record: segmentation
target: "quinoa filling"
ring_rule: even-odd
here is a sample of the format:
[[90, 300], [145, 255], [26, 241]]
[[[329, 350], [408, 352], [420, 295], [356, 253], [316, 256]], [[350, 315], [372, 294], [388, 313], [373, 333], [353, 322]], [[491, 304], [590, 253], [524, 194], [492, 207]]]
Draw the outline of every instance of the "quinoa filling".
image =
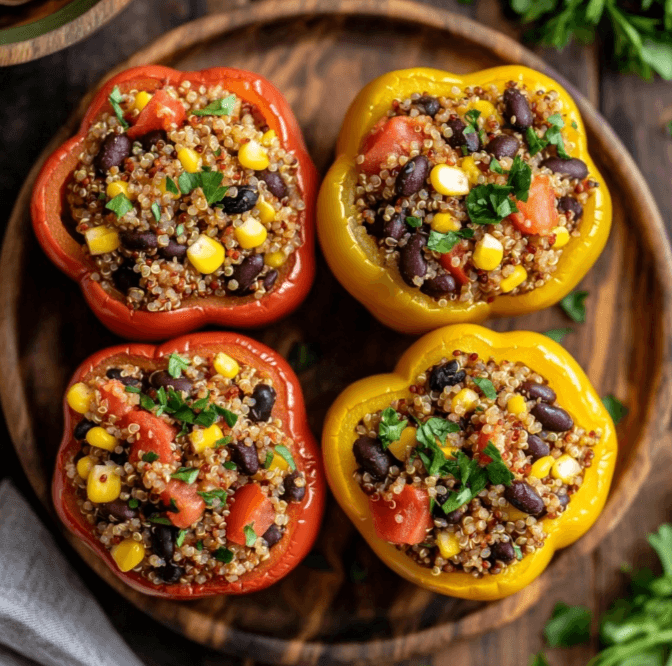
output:
[[408, 397], [393, 401], [387, 409], [366, 415], [357, 426], [353, 451], [358, 467], [354, 478], [368, 498], [376, 533], [436, 575], [461, 571], [477, 577], [498, 573], [542, 547], [547, 536], [542, 520], [555, 518], [564, 512], [583, 482], [585, 469], [590, 468], [601, 432], [576, 425], [570, 414], [557, 403], [557, 396], [545, 379], [523, 364], [480, 359], [477, 354], [455, 350], [451, 359], [446, 359], [417, 376]]
[[70, 234], [83, 246], [98, 270], [91, 276], [108, 292], [131, 308], [155, 312], [179, 309], [187, 299], [208, 297], [261, 298], [274, 289], [280, 275], [287, 271], [292, 255], [302, 243], [300, 217], [306, 206], [298, 185], [298, 161], [293, 152], [285, 150], [256, 107], [232, 94], [220, 85], [196, 85], [186, 81], [177, 86], [166, 85], [152, 93], [134, 90], [123, 94], [116, 87], [109, 99], [115, 112], [104, 112], [89, 129], [80, 157], [65, 191], [64, 223]]
[[273, 547], [282, 540], [291, 519], [290, 504], [304, 501], [306, 480], [293, 458], [294, 442], [284, 431], [282, 421], [273, 415], [276, 393], [271, 381], [255, 368], [223, 354], [172, 355], [158, 364], [130, 357], [115, 359], [109, 367], [97, 369], [94, 376], [71, 387], [67, 397], [69, 405], [83, 416], [74, 429], [74, 438], [82, 447], [66, 466], [67, 475], [75, 489], [78, 507], [121, 571], [134, 571], [153, 584], [203, 584], [220, 578], [231, 584], [269, 559]]
[[544, 286], [555, 271], [565, 246], [579, 236], [582, 213], [597, 183], [590, 179], [586, 163], [570, 156], [577, 146], [568, 138], [567, 111], [555, 90], [529, 90], [510, 81], [502, 92], [496, 86], [453, 88], [449, 96], [437, 97], [416, 93], [405, 99], [395, 99], [391, 108], [364, 140], [356, 160], [358, 181], [355, 190], [356, 228], [363, 243], [368, 235], [377, 243], [381, 264], [400, 274], [405, 283], [435, 300], [441, 307], [454, 303], [492, 302], [498, 294], [523, 294]]

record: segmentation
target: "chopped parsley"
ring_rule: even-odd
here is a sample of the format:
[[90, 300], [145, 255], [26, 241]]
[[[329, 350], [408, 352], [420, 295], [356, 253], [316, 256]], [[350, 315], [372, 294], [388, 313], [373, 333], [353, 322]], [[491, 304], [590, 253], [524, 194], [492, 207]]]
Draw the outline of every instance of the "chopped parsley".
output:
[[202, 540], [198, 540], [196, 543], [196, 548], [200, 553], [203, 549], [203, 544]]
[[161, 516], [153, 515], [148, 518], [148, 521], [155, 524], [165, 525], [169, 526], [172, 525], [171, 521], [167, 518], [163, 516]]
[[181, 377], [183, 370], [187, 369], [190, 364], [190, 360], [182, 357], [176, 353], [172, 353], [168, 359], [168, 372], [170, 376], [176, 379]]
[[208, 204], [212, 205], [222, 200], [228, 190], [228, 186], [220, 186], [224, 175], [220, 172], [207, 170], [203, 170], [195, 173], [183, 172], [178, 179], [178, 184], [183, 194], [188, 194], [198, 187], [201, 188]]
[[292, 471], [296, 471], [296, 464], [289, 450], [283, 445], [277, 445], [274, 449], [276, 453], [282, 457], [287, 463]]
[[133, 205], [129, 199], [122, 192], [106, 203], [105, 208], [110, 210], [115, 213], [118, 220], [133, 209]]
[[212, 506], [215, 499], [219, 500], [222, 506], [226, 503], [227, 497], [227, 492], [222, 489], [216, 489], [211, 491], [199, 491], [198, 494], [204, 501], [207, 506]]
[[226, 436], [221, 438], [215, 442], [215, 448], [219, 448], [219, 447], [228, 445], [232, 440], [232, 437], [229, 435]]
[[497, 396], [497, 393], [490, 379], [478, 377], [472, 377], [473, 381], [479, 388], [485, 396], [487, 398], [491, 400], [495, 400]]
[[226, 469], [232, 470], [236, 470], [237, 468], [236, 464], [234, 462], [230, 461], [226, 461], [223, 465]]
[[573, 332], [573, 330], [570, 326], [565, 328], [551, 329], [543, 333], [546, 336], [558, 343], [562, 343], [565, 336]]
[[543, 150], [549, 145], [555, 145], [558, 156], [564, 159], [570, 159], [570, 155], [566, 152], [561, 130], [564, 126], [564, 122], [560, 114], [553, 114], [546, 119], [551, 124], [546, 130], [543, 137], [539, 138], [533, 127], [527, 128], [526, 133], [527, 142], [530, 155], [533, 156]]
[[230, 116], [235, 106], [236, 96], [232, 94], [224, 98], [213, 101], [201, 110], [196, 110], [191, 112], [192, 115], [201, 116], [211, 115], [220, 116]]
[[267, 469], [270, 467], [274, 458], [274, 454], [272, 451], [268, 451], [264, 463], [264, 468]]
[[257, 535], [253, 528], [254, 523], [244, 526], [243, 530], [245, 538], [245, 545], [248, 547], [254, 547], [257, 539]]
[[613, 395], [609, 394], [602, 398], [602, 402], [609, 413], [615, 425], [617, 425], [629, 412], [628, 408]]
[[532, 179], [532, 174], [530, 166], [524, 162], [520, 156], [516, 155], [512, 164], [511, 170], [509, 171], [507, 185], [512, 188], [514, 197], [520, 201], [527, 202]]
[[586, 318], [586, 313], [585, 300], [589, 293], [588, 291], [576, 291], [567, 295], [560, 301], [560, 305], [569, 318], [578, 323], [584, 323]]
[[502, 175], [506, 173], [497, 159], [493, 156], [491, 159], [489, 166], [490, 171]]
[[400, 439], [402, 432], [408, 424], [408, 420], [401, 420], [397, 412], [391, 407], [387, 407], [382, 413], [379, 425], [378, 433], [383, 449], [386, 449], [391, 443]]
[[127, 385], [125, 388], [125, 392], [134, 394], [138, 394], [141, 393], [141, 389], [139, 387], [131, 385]]
[[[481, 144], [485, 143], [485, 134], [483, 130], [479, 130], [478, 123], [478, 119], [481, 114], [481, 112], [475, 109], [472, 109], [466, 112], [465, 117], [467, 124], [462, 133], [466, 135], [474, 133], [478, 134]], [[466, 147], [466, 146], [462, 146], [464, 155]]]
[[142, 456], [142, 461], [147, 463], [151, 463], [159, 459], [159, 455], [153, 451], [149, 451]]
[[180, 467], [175, 473], [171, 474], [171, 478], [174, 479], [180, 480], [188, 484], [193, 484], [198, 477], [199, 473], [199, 468], [189, 467]]
[[131, 498], [128, 502], [128, 506], [129, 508], [134, 509], [138, 508], [139, 504], [139, 500], [135, 498]]
[[171, 193], [175, 195], [179, 195], [180, 193], [177, 186], [171, 177], [166, 177], [165, 185], [166, 191]]
[[161, 211], [160, 207], [157, 202], [154, 202], [151, 206], [151, 210], [154, 217], [157, 222], [159, 222], [161, 218]]
[[408, 216], [405, 218], [406, 224], [414, 228], [417, 228], [422, 226], [422, 219], [418, 217], [412, 216]]
[[571, 125], [575, 130], [578, 130], [578, 126], [576, 122], [577, 121], [573, 121], [572, 120]]
[[490, 183], [479, 185], [471, 189], [466, 199], [466, 205], [470, 220], [474, 223], [483, 225], [500, 223], [504, 219], [518, 210], [510, 196], [513, 192], [513, 187], [508, 185], [504, 186]]
[[522, 560], [523, 556], [521, 548], [517, 544], [513, 543], [512, 542], [512, 546], [514, 550], [516, 557], [517, 560]]
[[230, 563], [233, 559], [234, 555], [232, 551], [224, 547], [219, 547], [213, 554], [214, 558], [219, 561], [225, 563]]
[[184, 226], [183, 224], [179, 224], [176, 228], [175, 232], [176, 234], [176, 236], [181, 236], [184, 232]]
[[481, 454], [488, 457], [492, 460], [487, 464], [486, 469], [490, 483], [494, 485], [501, 485], [510, 486], [514, 478], [513, 474], [503, 461], [501, 454], [491, 441], [489, 441]]
[[176, 538], [176, 542], [175, 542], [178, 547], [181, 547], [184, 542], [187, 532], [186, 530], [182, 529], [178, 532], [178, 534]]
[[473, 230], [469, 228], [465, 228], [457, 231], [450, 231], [442, 233], [432, 230], [429, 237], [427, 247], [431, 250], [443, 254], [450, 252], [462, 239], [472, 238], [474, 234]]
[[123, 101], [123, 97], [118, 87], [119, 86], [115, 86], [108, 97], [108, 101], [109, 101], [120, 124], [121, 124], [124, 129], [128, 129], [129, 125], [127, 121], [125, 120], [123, 111], [120, 105]]

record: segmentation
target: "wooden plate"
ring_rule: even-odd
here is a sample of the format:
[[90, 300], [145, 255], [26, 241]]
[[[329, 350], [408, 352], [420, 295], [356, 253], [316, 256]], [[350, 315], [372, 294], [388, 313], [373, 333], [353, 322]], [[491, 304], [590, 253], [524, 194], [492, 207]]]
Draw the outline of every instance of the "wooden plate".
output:
[[[293, 574], [268, 591], [246, 597], [178, 603], [148, 599], [126, 588], [76, 543], [84, 560], [132, 603], [197, 642], [267, 663], [339, 663], [393, 661], [439, 650], [455, 639], [486, 631], [512, 621], [561, 582], [612, 529], [635, 498], [649, 471], [649, 443], [658, 437], [670, 402], [670, 375], [665, 359], [670, 333], [671, 257], [660, 215], [640, 172], [604, 119], [576, 93], [588, 129], [591, 152], [609, 183], [615, 206], [615, 225], [607, 249], [581, 286], [590, 291], [587, 322], [566, 338], [566, 347], [576, 356], [601, 394], [614, 393], [630, 407], [629, 418], [619, 427], [620, 455], [611, 495], [601, 518], [582, 540], [557, 556], [542, 577], [517, 596], [489, 604], [450, 599], [425, 592], [395, 576], [377, 560], [332, 500], [316, 550]], [[309, 149], [322, 172], [332, 160], [334, 142], [347, 105], [366, 82], [390, 69], [424, 64], [462, 73], [504, 63], [522, 63], [560, 78], [541, 61], [512, 40], [467, 19], [407, 1], [272, 0], [224, 14], [207, 16], [168, 33], [119, 68], [156, 62], [187, 70], [223, 64], [244, 67], [268, 77], [284, 92], [303, 126]], [[47, 504], [53, 458], [60, 438], [62, 391], [72, 371], [86, 355], [117, 340], [102, 328], [87, 309], [77, 287], [48, 263], [29, 229], [28, 200], [41, 158], [24, 186], [11, 219], [0, 262], [0, 346], [4, 350], [0, 388], [11, 436], [28, 476], [40, 498]], [[257, 338], [286, 355], [298, 341], [317, 353], [317, 363], [300, 372], [314, 433], [319, 436], [325, 411], [343, 387], [361, 377], [390, 370], [412, 339], [383, 328], [336, 283], [320, 258], [315, 286], [304, 305], [283, 323], [254, 333]], [[528, 316], [490, 322], [498, 331], [518, 328], [542, 331], [571, 324], [557, 307]], [[45, 155], [73, 133], [90, 95], [46, 150]]]

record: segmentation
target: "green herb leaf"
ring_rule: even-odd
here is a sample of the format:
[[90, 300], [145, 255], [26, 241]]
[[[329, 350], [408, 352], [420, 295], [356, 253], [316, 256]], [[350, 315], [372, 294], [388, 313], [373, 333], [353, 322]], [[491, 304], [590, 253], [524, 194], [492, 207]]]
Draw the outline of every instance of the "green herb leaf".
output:
[[115, 213], [118, 220], [133, 209], [133, 204], [122, 192], [106, 203], [105, 208], [110, 210]]
[[183, 529], [178, 532], [175, 543], [176, 543], [177, 547], [181, 547], [183, 545], [187, 532], [188, 531]]
[[178, 237], [182, 235], [184, 232], [184, 226], [183, 224], [179, 224], [176, 228], [176, 230], [175, 232]]
[[557, 603], [554, 609], [551, 618], [544, 628], [544, 636], [548, 645], [552, 647], [569, 647], [588, 642], [590, 637], [591, 611], [583, 606], [569, 606], [564, 603]]
[[548, 661], [544, 653], [541, 652], [536, 655], [532, 656], [530, 661], [529, 666], [550, 666]]
[[207, 506], [212, 506], [215, 499], [219, 500], [221, 505], [225, 505], [227, 498], [227, 492], [222, 489], [216, 489], [211, 491], [199, 491], [198, 494], [204, 501]]
[[523, 554], [521, 548], [517, 544], [513, 543], [512, 542], [512, 546], [516, 555], [516, 559], [519, 561], [523, 559]]
[[514, 197], [520, 201], [527, 202], [529, 197], [529, 191], [532, 179], [532, 174], [530, 166], [524, 162], [520, 156], [516, 154], [507, 181], [507, 185], [512, 188]]
[[575, 130], [578, 130], [578, 126], [576, 122], [577, 121], [573, 121], [572, 120], [571, 125]]
[[254, 523], [244, 526], [243, 530], [245, 538], [245, 545], [248, 547], [254, 547], [257, 539], [257, 535], [253, 527]]
[[222, 152], [221, 148], [218, 148], [213, 154], [217, 157], [221, 156], [221, 152]]
[[207, 396], [196, 401], [190, 406], [194, 410], [203, 410], [207, 408], [210, 403], [209, 398], [211, 393], [212, 392], [208, 391]]
[[230, 461], [226, 461], [223, 465], [226, 469], [232, 470], [236, 470], [237, 468], [236, 464], [234, 462]]
[[547, 147], [548, 143], [544, 138], [539, 138], [534, 128], [529, 126], [526, 131], [526, 141], [528, 145], [528, 151], [530, 156], [534, 156], [543, 150]]
[[553, 114], [547, 118], [547, 121], [551, 123], [551, 125], [546, 131], [544, 137], [548, 144], [555, 145], [558, 156], [564, 159], [570, 159], [570, 155], [566, 153], [561, 130], [564, 126], [564, 122], [559, 114]]
[[518, 210], [510, 196], [513, 191], [511, 186], [503, 186], [492, 184], [483, 184], [472, 188], [466, 199], [466, 206], [470, 219], [473, 223], [485, 225], [490, 224], [498, 224], [505, 218]]
[[648, 541], [651, 546], [656, 552], [661, 561], [664, 573], [668, 576], [672, 575], [672, 525], [668, 524], [662, 524], [657, 533], [649, 534]]
[[472, 377], [473, 381], [479, 388], [485, 396], [487, 398], [494, 401], [497, 397], [497, 392], [494, 387], [494, 386], [490, 380], [486, 378], [476, 377]]
[[589, 293], [588, 291], [576, 291], [567, 295], [561, 300], [560, 305], [569, 318], [578, 323], [584, 323], [586, 318], [586, 313], [585, 300]]
[[219, 447], [228, 445], [232, 440], [232, 436], [228, 435], [220, 439], [215, 442], [215, 448], [219, 448]]
[[230, 563], [233, 559], [234, 555], [232, 551], [224, 547], [220, 547], [213, 553], [213, 557], [217, 560], [224, 563]]
[[168, 177], [166, 177], [165, 182], [166, 180], [165, 185], [166, 191], [171, 193], [175, 195], [179, 195], [180, 193], [177, 186], [172, 178]]
[[140, 404], [142, 408], [148, 411], [152, 411], [156, 406], [155, 402], [147, 395], [140, 393]]
[[222, 200], [229, 188], [228, 186], [220, 186], [224, 175], [220, 172], [207, 172], [203, 171], [200, 175], [200, 185], [204, 195], [209, 205], [211, 205]]
[[296, 464], [289, 450], [283, 445], [278, 445], [274, 447], [274, 452], [281, 456], [287, 463], [292, 471], [296, 471]]
[[407, 224], [412, 227], [415, 228], [421, 227], [423, 222], [421, 218], [412, 216], [408, 216], [405, 218], [406, 224]]
[[219, 116], [230, 116], [234, 108], [235, 108], [236, 96], [232, 94], [224, 98], [215, 100], [202, 109], [191, 111], [191, 115], [202, 116], [212, 115]]
[[168, 359], [168, 372], [170, 376], [176, 379], [182, 376], [182, 371], [188, 368], [190, 364], [190, 360], [186, 358], [182, 357], [176, 353], [172, 353]]
[[491, 159], [489, 166], [490, 171], [501, 175], [505, 174], [505, 172], [498, 160], [493, 156]]
[[474, 234], [473, 230], [469, 228], [465, 228], [457, 231], [450, 231], [442, 233], [432, 230], [429, 237], [427, 247], [431, 250], [443, 254], [450, 252], [462, 239], [472, 238]]
[[127, 385], [125, 388], [125, 392], [134, 394], [138, 394], [141, 393], [141, 389], [139, 387], [131, 385]]
[[151, 206], [151, 210], [156, 221], [159, 222], [161, 218], [161, 211], [160, 206], [155, 201]]
[[182, 194], [188, 194], [199, 186], [200, 186], [200, 173], [191, 173], [184, 171], [178, 178], [178, 183], [180, 190]]
[[213, 403], [212, 408], [218, 415], [222, 416], [229, 427], [232, 428], [236, 424], [238, 419], [238, 415], [218, 405], [214, 404]]
[[196, 544], [196, 548], [200, 553], [203, 549], [203, 544], [202, 540], [198, 540]]
[[108, 100], [110, 103], [119, 122], [124, 129], [128, 129], [129, 125], [127, 121], [124, 118], [124, 114], [122, 109], [120, 105], [123, 101], [123, 97], [118, 87], [119, 86], [115, 86], [108, 97]]
[[573, 333], [573, 329], [569, 327], [565, 328], [551, 329], [543, 333], [546, 336], [558, 343], [562, 343], [565, 336], [571, 333]]
[[159, 459], [159, 455], [157, 454], [153, 451], [149, 451], [142, 456], [142, 461], [147, 463], [151, 463]]
[[158, 516], [154, 515], [150, 517], [149, 516], [148, 521], [155, 524], [166, 525], [170, 526], [172, 525], [171, 521], [167, 518], [163, 516]]
[[616, 398], [610, 394], [602, 397], [602, 402], [609, 413], [614, 423], [617, 424], [627, 415], [629, 410]]
[[391, 443], [400, 439], [401, 434], [408, 424], [408, 420], [401, 420], [397, 412], [391, 407], [387, 407], [382, 413], [378, 433], [383, 449], [386, 449]]
[[134, 509], [138, 508], [139, 504], [139, 500], [135, 498], [131, 498], [128, 502], [128, 506], [129, 508]]
[[188, 484], [193, 484], [198, 477], [199, 473], [199, 468], [187, 467], [180, 467], [175, 473], [171, 474], [171, 478], [174, 479], [180, 480]]
[[270, 467], [274, 458], [274, 454], [272, 451], [268, 451], [264, 462], [264, 468], [267, 469]]
[[499, 451], [490, 440], [481, 454], [490, 457], [492, 462], [486, 466], [486, 470], [490, 483], [494, 485], [501, 485], [510, 486], [514, 479], [514, 475], [504, 462]]

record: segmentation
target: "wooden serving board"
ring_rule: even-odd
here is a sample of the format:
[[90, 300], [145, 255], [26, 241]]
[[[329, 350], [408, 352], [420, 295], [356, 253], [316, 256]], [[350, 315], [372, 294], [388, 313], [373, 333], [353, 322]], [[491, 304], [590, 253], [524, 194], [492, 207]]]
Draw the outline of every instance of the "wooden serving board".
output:
[[[619, 427], [620, 454], [610, 498], [600, 520], [581, 541], [557, 555], [545, 573], [523, 592], [502, 601], [485, 604], [433, 595], [396, 577], [376, 558], [331, 499], [316, 550], [290, 576], [267, 591], [249, 596], [177, 603], [146, 598], [123, 586], [79, 544], [74, 544], [85, 561], [130, 602], [195, 641], [257, 661], [282, 664], [393, 661], [439, 650], [454, 640], [499, 627], [517, 617], [581, 566], [581, 559], [601, 542], [635, 499], [650, 469], [649, 444], [659, 437], [670, 412], [671, 381], [667, 355], [671, 329], [672, 259], [659, 213], [640, 172], [604, 119], [578, 94], [574, 94], [588, 127], [590, 151], [609, 184], [615, 207], [615, 223], [608, 247], [580, 287], [589, 291], [588, 319], [564, 340], [601, 394], [614, 393], [630, 407], [630, 414]], [[116, 69], [156, 62], [191, 71], [220, 64], [247, 68], [268, 77], [286, 95], [303, 128], [310, 152], [323, 173], [333, 158], [335, 138], [348, 105], [362, 85], [390, 69], [423, 65], [462, 73], [504, 63], [521, 63], [561, 78], [515, 41], [462, 17], [407, 1], [268, 0], [234, 11], [204, 17], [166, 34]], [[118, 341], [88, 311], [77, 287], [48, 263], [31, 232], [28, 206], [32, 184], [46, 154], [74, 132], [91, 93], [39, 160], [21, 191], [6, 234], [0, 265], [0, 347], [2, 354], [0, 392], [14, 445], [36, 494], [48, 505], [50, 478], [62, 423], [61, 395], [71, 373], [87, 354]], [[317, 355], [315, 364], [299, 372], [314, 433], [319, 437], [325, 411], [347, 384], [370, 374], [389, 371], [413, 339], [385, 329], [339, 286], [318, 254], [318, 275], [309, 297], [294, 315], [252, 335], [287, 356], [301, 342]], [[496, 330], [527, 329], [540, 331], [573, 325], [557, 307], [531, 315], [489, 322]]]

